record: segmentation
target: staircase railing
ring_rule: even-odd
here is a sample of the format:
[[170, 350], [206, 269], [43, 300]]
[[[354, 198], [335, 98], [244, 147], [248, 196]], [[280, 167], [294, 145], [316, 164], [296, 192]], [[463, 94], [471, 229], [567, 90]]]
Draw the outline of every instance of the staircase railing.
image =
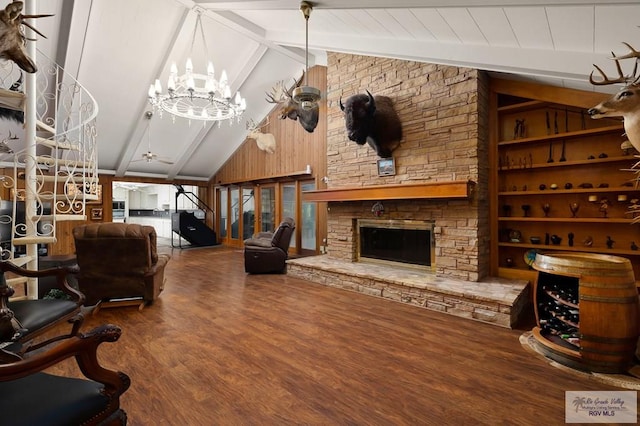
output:
[[[15, 259], [15, 246], [56, 243], [56, 222], [64, 220], [86, 220], [86, 201], [99, 199], [96, 136], [96, 118], [98, 111], [97, 102], [85, 88], [60, 66], [38, 51], [37, 55], [36, 92], [25, 96], [35, 96], [36, 134], [33, 141], [26, 141], [26, 137], [21, 138], [24, 146], [0, 153], [0, 160], [13, 160], [13, 175], [0, 176], [0, 183], [11, 191], [14, 208], [12, 218], [13, 230], [11, 247], [1, 246], [0, 251], [3, 259]], [[23, 72], [11, 62], [0, 63], [0, 87], [8, 88], [20, 79]], [[31, 208], [24, 216], [24, 223], [18, 223], [16, 203], [27, 199], [27, 206]], [[7, 221], [7, 217], [0, 217], [0, 222]]]

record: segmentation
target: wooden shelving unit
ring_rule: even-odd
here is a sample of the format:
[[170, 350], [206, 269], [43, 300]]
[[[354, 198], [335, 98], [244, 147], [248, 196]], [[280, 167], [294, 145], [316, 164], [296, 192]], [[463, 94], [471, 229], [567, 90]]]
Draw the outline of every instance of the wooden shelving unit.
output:
[[[526, 258], [534, 250], [540, 252], [570, 251], [580, 253], [597, 253], [618, 255], [629, 258], [634, 264], [634, 272], [640, 278], [640, 250], [640, 226], [633, 223], [635, 218], [629, 208], [632, 202], [640, 204], [640, 191], [635, 181], [638, 174], [629, 170], [640, 158], [636, 152], [623, 151], [621, 145], [625, 140], [623, 127], [619, 119], [591, 120], [585, 110], [597, 103], [593, 93], [556, 89], [552, 92], [525, 84], [520, 88], [517, 84], [500, 82], [491, 85], [495, 91], [492, 136], [494, 173], [492, 190], [493, 204], [491, 220], [496, 241], [492, 247], [493, 270], [501, 277], [532, 277]], [[547, 235], [561, 238], [560, 244], [544, 244]], [[508, 236], [513, 230], [522, 235], [519, 242], [511, 241]], [[579, 205], [575, 218], [570, 209], [569, 204]], [[540, 237], [541, 244], [530, 244], [530, 237]], [[534, 96], [538, 91], [544, 99], [526, 98], [523, 94]], [[529, 207], [526, 214], [521, 206]], [[567, 244], [571, 233], [572, 245]], [[549, 204], [546, 214], [543, 206]]]

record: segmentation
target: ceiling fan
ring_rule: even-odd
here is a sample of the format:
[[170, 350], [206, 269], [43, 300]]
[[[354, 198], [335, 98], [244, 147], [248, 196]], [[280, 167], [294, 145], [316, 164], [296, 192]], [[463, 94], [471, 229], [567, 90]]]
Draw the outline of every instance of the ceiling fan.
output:
[[[317, 107], [319, 101], [321, 97], [321, 91], [314, 87], [306, 85], [301, 86], [298, 84], [292, 93], [292, 99], [296, 102], [301, 105], [303, 109], [311, 109]], [[302, 1], [300, 5], [300, 9], [302, 12], [305, 19], [305, 71], [304, 76], [305, 80], [305, 84], [307, 84], [309, 64], [308, 63], [309, 52], [308, 45], [308, 23], [311, 12], [313, 9], [313, 3], [306, 1]]]
[[160, 157], [156, 154], [151, 151], [151, 144], [150, 131], [151, 119], [153, 115], [153, 111], [146, 111], [145, 116], [149, 121], [147, 125], [147, 129], [148, 151], [142, 154], [142, 158], [137, 160], [133, 160], [130, 162], [138, 162], [145, 161], [149, 163], [156, 161], [166, 164], [174, 164], [173, 162], [167, 159]]

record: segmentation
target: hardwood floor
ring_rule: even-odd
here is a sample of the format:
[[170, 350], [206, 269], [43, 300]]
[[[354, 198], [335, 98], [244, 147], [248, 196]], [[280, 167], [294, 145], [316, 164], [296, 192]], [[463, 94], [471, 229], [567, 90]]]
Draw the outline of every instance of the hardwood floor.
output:
[[[518, 339], [523, 330], [509, 330], [361, 294], [323, 286], [281, 275], [245, 275], [241, 251], [219, 247], [202, 249], [173, 250], [166, 272], [168, 282], [158, 301], [140, 312], [134, 307], [105, 309], [87, 319], [84, 329], [106, 322], [121, 326], [124, 332], [119, 342], [101, 345], [100, 360], [106, 367], [122, 370], [131, 376], [132, 386], [123, 396], [122, 403], [132, 425], [444, 425], [482, 424], [555, 425], [564, 423], [564, 391], [569, 390], [613, 390], [618, 389], [554, 367], [522, 347]], [[78, 374], [72, 363], [50, 369], [59, 373]]]

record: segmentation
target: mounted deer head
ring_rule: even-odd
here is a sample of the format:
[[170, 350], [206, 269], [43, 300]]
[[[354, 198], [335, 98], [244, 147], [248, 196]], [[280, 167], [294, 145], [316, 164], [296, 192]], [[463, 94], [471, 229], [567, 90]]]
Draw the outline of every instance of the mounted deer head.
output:
[[[640, 53], [627, 43], [623, 43], [630, 49], [630, 53], [620, 56], [615, 56], [612, 51], [613, 56], [611, 59], [615, 60], [618, 73], [618, 78], [609, 78], [595, 63], [594, 66], [602, 76], [602, 80], [594, 80], [592, 71], [589, 80], [593, 85], [606, 85], [619, 83], [623, 83], [626, 85], [610, 98], [588, 110], [588, 114], [595, 119], [606, 117], [623, 117], [625, 131], [629, 141], [636, 150], [640, 152], [640, 76], [637, 76], [638, 63], [640, 60]], [[635, 59], [635, 64], [632, 74], [628, 75], [624, 75], [621, 66], [620, 61], [625, 59]]]
[[0, 12], [0, 58], [10, 60], [16, 63], [20, 68], [29, 73], [35, 73], [37, 68], [33, 60], [28, 57], [24, 46], [27, 39], [21, 30], [21, 25], [25, 25], [41, 36], [46, 37], [23, 19], [30, 18], [48, 17], [53, 16], [49, 14], [33, 15], [25, 15], [21, 14], [23, 7], [23, 1], [14, 1], [7, 5], [4, 10]]
[[295, 121], [299, 120], [301, 125], [307, 132], [312, 133], [315, 129], [318, 123], [319, 113], [319, 108], [317, 104], [312, 109], [304, 109], [302, 105], [293, 100], [293, 90], [301, 85], [304, 75], [304, 72], [300, 79], [296, 81], [294, 86], [287, 90], [283, 81], [279, 81], [271, 90], [271, 92], [265, 94], [267, 102], [277, 104], [281, 106], [280, 115], [281, 120], [288, 118]]
[[[246, 124], [246, 127], [249, 132], [247, 138], [251, 139], [255, 139], [259, 149], [268, 153], [269, 154], [275, 153], [276, 141], [274, 135], [270, 133], [264, 133], [260, 132], [259, 128], [253, 119], [249, 119]], [[268, 122], [261, 127], [268, 125]]]

